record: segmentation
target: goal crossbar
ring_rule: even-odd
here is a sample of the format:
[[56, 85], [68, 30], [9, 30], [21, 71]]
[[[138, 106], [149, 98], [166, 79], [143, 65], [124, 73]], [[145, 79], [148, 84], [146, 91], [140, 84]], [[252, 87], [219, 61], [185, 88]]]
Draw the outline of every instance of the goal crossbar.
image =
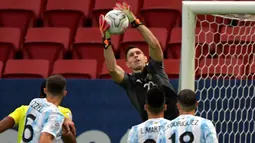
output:
[[196, 20], [195, 18], [197, 14], [255, 14], [255, 2], [249, 1], [195, 1], [183, 1], [182, 4], [182, 35], [181, 58], [181, 63], [180, 84], [180, 89], [188, 89], [195, 90], [195, 34]]

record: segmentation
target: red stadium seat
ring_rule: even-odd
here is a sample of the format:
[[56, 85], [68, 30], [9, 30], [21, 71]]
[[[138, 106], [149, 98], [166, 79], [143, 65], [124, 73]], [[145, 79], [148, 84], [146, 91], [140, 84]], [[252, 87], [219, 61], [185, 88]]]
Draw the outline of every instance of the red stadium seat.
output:
[[2, 61], [0, 61], [0, 79], [2, 77], [2, 73], [4, 65]]
[[164, 67], [165, 71], [168, 76], [168, 77], [172, 79], [173, 78], [179, 78], [180, 66], [180, 59], [165, 59], [164, 62]]
[[[85, 59], [97, 59], [98, 61], [102, 61], [104, 60], [102, 39], [101, 34], [98, 28], [78, 28], [73, 47], [73, 56], [74, 58]], [[116, 35], [117, 36], [113, 35], [112, 38], [112, 46], [115, 53], [119, 52], [118, 51], [118, 49], [120, 37]]]
[[225, 58], [229, 58], [233, 57], [233, 56], [237, 58], [244, 59], [245, 62], [248, 62], [248, 58], [253, 55], [251, 53], [255, 52], [254, 49], [255, 51], [253, 44], [255, 41], [255, 35], [254, 37], [255, 30], [254, 26], [239, 27], [237, 26], [235, 27], [224, 27], [222, 28], [220, 37], [221, 39], [221, 44], [218, 45], [219, 50], [217, 50], [219, 55], [223, 56]]
[[69, 40], [70, 34], [70, 30], [67, 28], [54, 28], [46, 27], [44, 28], [29, 28], [27, 34], [24, 45], [23, 50], [23, 54], [25, 58], [32, 59], [46, 59], [52, 61], [50, 62], [57, 60], [55, 59], [60, 59], [64, 57], [64, 55], [68, 48], [70, 39]]
[[169, 30], [176, 26], [180, 26], [181, 24], [181, 17], [182, 5], [182, 1], [178, 0], [144, 0], [143, 8], [142, 8], [140, 12], [141, 16], [143, 19], [142, 21], [147, 25], [145, 26], [152, 27], [166, 28]]
[[[104, 62], [102, 70], [99, 75], [99, 78], [102, 79], [110, 79], [111, 77], [106, 66], [106, 62], [105, 64]], [[124, 59], [118, 59], [117, 61], [117, 65], [121, 67], [126, 73], [131, 73], [132, 72], [130, 68], [128, 68], [126, 64], [126, 60]]]
[[[133, 45], [137, 46], [139, 48], [143, 51], [146, 56], [149, 56], [149, 49], [148, 45], [145, 41], [143, 37], [140, 32], [136, 29], [128, 29], [124, 34], [123, 40], [120, 44], [120, 57], [124, 59], [125, 57], [125, 50], [128, 46]], [[150, 29], [154, 35], [159, 41], [161, 45], [163, 51], [165, 51], [167, 39], [167, 30], [164, 28], [150, 28]]]
[[9, 60], [6, 62], [6, 66], [2, 77], [5, 78], [47, 78], [49, 73], [49, 61], [47, 60]]
[[60, 74], [67, 78], [82, 78], [91, 79], [95, 79], [97, 74], [97, 61], [95, 60], [57, 60], [54, 65], [53, 72], [53, 74]]
[[200, 62], [199, 66], [199, 70], [197, 70], [196, 77], [199, 78], [199, 77], [206, 78], [211, 77], [209, 78], [218, 79], [236, 79], [241, 79], [243, 75], [244, 71], [244, 64], [242, 60], [238, 59], [233, 59], [235, 58], [229, 59], [222, 59], [219, 58], [215, 59], [202, 59]]
[[40, 12], [41, 0], [0, 0], [0, 26], [11, 27], [16, 27], [21, 29], [22, 35], [25, 34], [27, 28], [35, 25], [35, 22], [36, 18], [39, 18]]
[[130, 5], [131, 5], [133, 13], [136, 15], [138, 14], [138, 13], [140, 2], [139, 0], [106, 0], [108, 1], [104, 0], [95, 0], [95, 6], [92, 12], [92, 22], [93, 26], [98, 26], [98, 21], [100, 14], [103, 14], [104, 15], [111, 10], [112, 10], [116, 3], [117, 2], [126, 2]]
[[20, 47], [21, 37], [21, 33], [19, 28], [0, 28], [0, 61], [4, 61], [4, 63], [7, 59], [11, 59], [14, 58], [16, 53], [19, 49]]
[[88, 20], [89, 16], [89, 13], [91, 9], [92, 4], [92, 0], [48, 0], [45, 12], [44, 13], [44, 24], [45, 26], [56, 27], [66, 27], [70, 29], [71, 31], [71, 36], [74, 36], [77, 27], [81, 27], [83, 24], [84, 20]]
[[[196, 37], [196, 55], [197, 59], [198, 57], [203, 55], [204, 57], [210, 55], [207, 53], [211, 53], [214, 51], [215, 43], [214, 41], [213, 43], [215, 33], [214, 29], [204, 28], [196, 28], [196, 30], [195, 31], [197, 36]], [[167, 57], [169, 57], [173, 56], [173, 58], [180, 59], [181, 57], [181, 52], [182, 32], [182, 28], [174, 28], [171, 33], [170, 38], [168, 42], [167, 49]], [[209, 47], [209, 52], [208, 50]]]

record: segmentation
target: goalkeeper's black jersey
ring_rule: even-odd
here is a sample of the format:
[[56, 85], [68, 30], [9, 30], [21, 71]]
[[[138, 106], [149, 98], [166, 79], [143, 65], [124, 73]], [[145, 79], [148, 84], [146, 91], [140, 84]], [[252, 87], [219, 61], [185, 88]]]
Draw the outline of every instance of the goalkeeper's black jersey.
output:
[[139, 112], [141, 117], [143, 121], [147, 120], [148, 118], [146, 111], [144, 109], [146, 92], [151, 88], [155, 86], [161, 86], [163, 85], [168, 88], [166, 88], [166, 98], [167, 110], [165, 113], [165, 118], [171, 120], [177, 117], [178, 115], [178, 111], [176, 106], [177, 100], [177, 94], [175, 93], [173, 88], [169, 81], [168, 77], [164, 71], [163, 62], [158, 62], [152, 59], [150, 59], [148, 64], [141, 73], [140, 73], [131, 74], [125, 73], [123, 81], [118, 85], [122, 86], [125, 89], [128, 96], [132, 103]]

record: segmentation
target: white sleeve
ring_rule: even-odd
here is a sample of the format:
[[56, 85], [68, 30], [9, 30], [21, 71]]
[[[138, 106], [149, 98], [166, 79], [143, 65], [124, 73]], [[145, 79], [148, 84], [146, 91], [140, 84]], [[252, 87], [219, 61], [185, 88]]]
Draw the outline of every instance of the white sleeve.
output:
[[137, 127], [132, 127], [130, 131], [129, 130], [128, 139], [127, 143], [138, 143], [138, 136], [136, 135], [138, 135], [135, 128]]
[[54, 136], [54, 138], [56, 138], [57, 134], [60, 134], [62, 130], [62, 126], [64, 121], [64, 117], [61, 113], [57, 112], [46, 112], [46, 115], [48, 115], [48, 119], [47, 117], [46, 120], [43, 126], [42, 132], [45, 132], [50, 134]]
[[208, 120], [207, 120], [205, 125], [203, 126], [205, 126], [204, 129], [205, 129], [204, 132], [206, 142], [211, 143], [218, 143], [218, 140], [216, 130], [212, 122]]

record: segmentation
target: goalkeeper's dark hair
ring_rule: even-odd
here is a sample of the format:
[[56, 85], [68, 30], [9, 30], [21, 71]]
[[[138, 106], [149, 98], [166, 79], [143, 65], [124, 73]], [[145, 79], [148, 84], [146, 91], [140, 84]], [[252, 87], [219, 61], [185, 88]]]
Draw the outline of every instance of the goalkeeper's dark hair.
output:
[[196, 104], [197, 102], [196, 97], [196, 93], [193, 91], [189, 89], [185, 89], [181, 91], [180, 92], [178, 95], [178, 103], [181, 105], [182, 109], [183, 110], [187, 112], [191, 111], [196, 109]]
[[138, 47], [135, 47], [137, 46], [132, 45], [130, 46], [128, 46], [125, 50], [125, 56], [127, 61], [127, 55], [129, 51], [130, 50]]
[[45, 79], [41, 85], [40, 94], [40, 98], [46, 98], [46, 94], [44, 92], [44, 88], [46, 88], [46, 81]]
[[59, 75], [53, 75], [49, 77], [48, 78], [46, 81], [46, 87], [48, 92], [50, 93], [54, 96], [61, 95], [63, 95], [65, 90], [66, 90], [66, 80], [63, 76]]
[[165, 103], [166, 102], [164, 89], [161, 87], [154, 87], [150, 89], [146, 94], [146, 102], [148, 110], [153, 113], [156, 114], [160, 113], [160, 112], [164, 111]]

